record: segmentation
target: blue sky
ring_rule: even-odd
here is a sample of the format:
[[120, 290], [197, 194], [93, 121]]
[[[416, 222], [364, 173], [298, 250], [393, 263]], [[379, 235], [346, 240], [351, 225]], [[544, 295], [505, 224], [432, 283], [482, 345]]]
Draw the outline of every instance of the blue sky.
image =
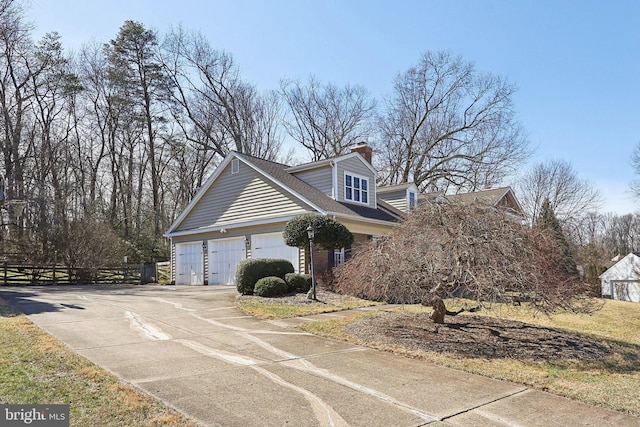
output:
[[455, 0], [440, 1], [312, 0], [181, 0], [111, 0], [103, 6], [84, 0], [33, 0], [28, 15], [37, 27], [36, 36], [52, 31], [60, 32], [66, 49], [77, 49], [81, 44], [93, 41], [106, 42], [114, 37], [125, 20], [132, 19], [162, 33], [177, 25], [202, 32], [215, 47], [232, 53], [244, 77], [262, 89], [277, 89], [281, 77], [305, 79], [312, 74], [325, 83], [364, 85], [377, 100], [390, 92], [395, 75], [418, 62], [421, 54], [428, 50], [448, 50], [474, 63], [479, 70], [506, 76], [519, 88], [514, 101], [535, 153], [531, 162], [559, 159], [569, 160], [582, 178], [588, 180], [604, 194], [603, 212], [629, 213], [638, 210], [640, 203], [628, 194], [629, 182], [635, 177], [629, 161], [633, 148], [640, 140], [640, 2], [635, 0], [616, 1], [566, 0]]

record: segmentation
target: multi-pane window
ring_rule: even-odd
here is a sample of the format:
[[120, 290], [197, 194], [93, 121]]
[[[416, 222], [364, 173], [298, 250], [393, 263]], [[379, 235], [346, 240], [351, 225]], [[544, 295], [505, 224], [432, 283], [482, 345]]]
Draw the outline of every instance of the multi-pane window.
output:
[[333, 267], [336, 267], [341, 265], [351, 258], [352, 251], [351, 247], [348, 248], [334, 249], [334, 262]]
[[408, 205], [409, 210], [411, 210], [415, 208], [417, 204], [416, 197], [416, 193], [414, 192], [409, 192], [409, 196]]
[[368, 198], [369, 192], [368, 179], [363, 177], [347, 173], [345, 175], [345, 200], [368, 204]]

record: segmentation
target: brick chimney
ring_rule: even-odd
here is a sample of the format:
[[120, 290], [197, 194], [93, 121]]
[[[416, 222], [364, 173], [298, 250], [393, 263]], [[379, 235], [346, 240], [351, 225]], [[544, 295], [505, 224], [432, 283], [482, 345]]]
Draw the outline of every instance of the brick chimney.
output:
[[356, 152], [360, 154], [368, 163], [372, 164], [372, 157], [373, 149], [369, 146], [368, 146], [366, 142], [358, 142], [355, 146], [351, 148], [351, 153]]

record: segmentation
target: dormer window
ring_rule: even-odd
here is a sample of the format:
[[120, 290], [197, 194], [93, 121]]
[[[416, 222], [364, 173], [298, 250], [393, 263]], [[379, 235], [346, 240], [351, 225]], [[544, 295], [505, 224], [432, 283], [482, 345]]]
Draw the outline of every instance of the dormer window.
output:
[[369, 189], [368, 178], [345, 172], [345, 189], [344, 196], [346, 201], [357, 202], [357, 203], [368, 204], [369, 194]]
[[417, 196], [415, 192], [411, 191], [409, 191], [408, 194], [408, 207], [409, 211], [413, 210], [417, 205]]

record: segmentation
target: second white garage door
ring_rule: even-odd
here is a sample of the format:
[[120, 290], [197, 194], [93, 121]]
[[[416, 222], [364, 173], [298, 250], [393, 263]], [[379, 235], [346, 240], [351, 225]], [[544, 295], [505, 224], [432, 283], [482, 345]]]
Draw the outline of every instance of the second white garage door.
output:
[[237, 264], [246, 257], [245, 242], [244, 236], [240, 238], [218, 239], [208, 241], [208, 265], [209, 269], [208, 282], [210, 285], [221, 284], [234, 284]]
[[292, 262], [293, 265], [296, 272], [299, 272], [299, 252], [298, 248], [287, 246], [284, 242], [282, 233], [271, 233], [267, 234], [253, 235], [251, 239], [252, 258], [275, 258], [286, 259]]

